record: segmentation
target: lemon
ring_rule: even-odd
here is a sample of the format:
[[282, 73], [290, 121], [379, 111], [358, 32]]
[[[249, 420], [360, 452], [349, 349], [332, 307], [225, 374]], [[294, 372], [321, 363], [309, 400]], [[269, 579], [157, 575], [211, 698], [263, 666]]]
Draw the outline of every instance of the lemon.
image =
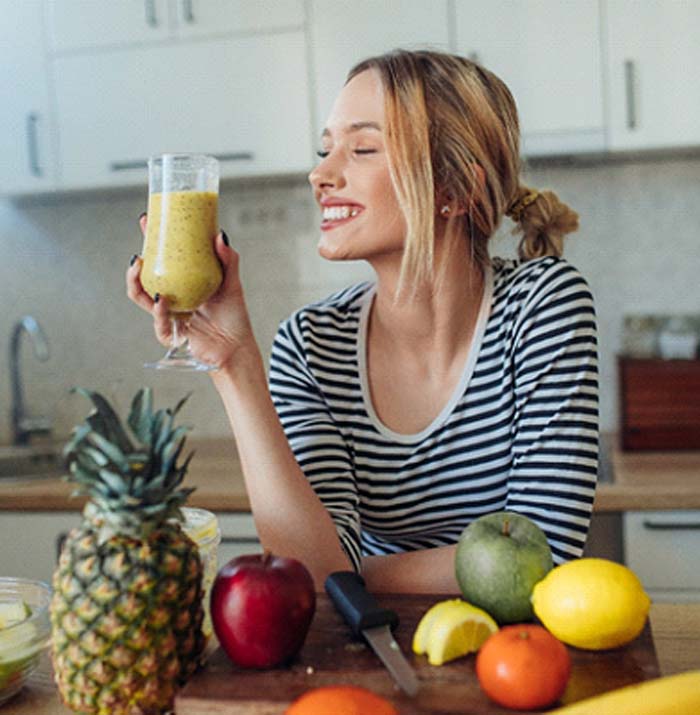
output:
[[622, 646], [637, 637], [643, 628], [649, 611], [650, 600], [638, 578], [629, 568], [609, 560], [597, 558], [582, 558], [556, 567], [534, 586], [532, 597], [534, 612], [546, 628], [558, 639], [572, 646], [592, 650], [601, 650]]
[[491, 616], [483, 610], [460, 599], [449, 599], [435, 604], [424, 614], [415, 631], [412, 646], [414, 653], [421, 655], [427, 654], [430, 665], [441, 665], [446, 662], [477, 651], [489, 636], [498, 630], [498, 626]]

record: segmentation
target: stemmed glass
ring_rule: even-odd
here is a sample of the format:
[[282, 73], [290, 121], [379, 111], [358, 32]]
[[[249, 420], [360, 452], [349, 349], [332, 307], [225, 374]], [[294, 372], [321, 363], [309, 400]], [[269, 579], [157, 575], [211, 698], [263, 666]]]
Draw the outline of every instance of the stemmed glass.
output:
[[149, 175], [148, 220], [144, 243], [141, 282], [147, 293], [153, 298], [158, 294], [167, 301], [172, 327], [171, 346], [164, 357], [153, 363], [145, 363], [148, 368], [205, 371], [215, 370], [216, 366], [200, 361], [192, 355], [188, 339], [182, 333], [194, 311], [216, 292], [222, 281], [222, 270], [214, 250], [213, 239], [218, 231], [218, 202], [219, 172], [217, 159], [209, 156], [192, 154], [165, 154], [148, 161]]

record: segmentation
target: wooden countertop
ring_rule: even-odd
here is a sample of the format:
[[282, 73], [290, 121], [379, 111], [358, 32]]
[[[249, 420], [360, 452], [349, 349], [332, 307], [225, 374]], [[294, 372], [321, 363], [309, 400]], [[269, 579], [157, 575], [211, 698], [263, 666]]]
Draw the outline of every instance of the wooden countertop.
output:
[[[594, 506], [594, 512], [617, 512], [631, 510], [683, 509], [700, 509], [700, 451], [674, 452], [624, 452], [618, 447], [614, 436], [606, 435], [602, 441], [601, 458], [601, 479], [598, 484]], [[189, 446], [196, 451], [184, 484], [197, 487], [190, 499], [190, 505], [221, 512], [243, 512], [251, 510], [243, 479], [240, 462], [232, 439], [221, 438], [205, 440], [192, 440]], [[72, 486], [59, 479], [31, 482], [0, 482], [0, 510], [53, 511], [76, 511], [81, 509], [85, 499], [70, 499]]]
[[[650, 616], [651, 627], [661, 675], [670, 675], [692, 669], [700, 669], [700, 603], [688, 604], [660, 604], [652, 604]], [[33, 674], [27, 687], [15, 698], [2, 706], [2, 715], [72, 715], [70, 711], [60, 703], [52, 678], [50, 662], [47, 655], [43, 658], [38, 670]]]

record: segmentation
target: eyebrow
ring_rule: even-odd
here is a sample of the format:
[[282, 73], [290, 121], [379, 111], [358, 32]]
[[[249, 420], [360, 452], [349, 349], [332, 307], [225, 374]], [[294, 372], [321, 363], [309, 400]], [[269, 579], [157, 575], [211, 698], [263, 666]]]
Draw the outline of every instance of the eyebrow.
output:
[[[360, 121], [351, 123], [344, 132], [349, 133], [359, 131], [365, 129], [374, 129], [381, 132], [382, 128], [379, 123], [372, 121]], [[331, 136], [331, 131], [325, 127], [321, 135], [323, 137]]]

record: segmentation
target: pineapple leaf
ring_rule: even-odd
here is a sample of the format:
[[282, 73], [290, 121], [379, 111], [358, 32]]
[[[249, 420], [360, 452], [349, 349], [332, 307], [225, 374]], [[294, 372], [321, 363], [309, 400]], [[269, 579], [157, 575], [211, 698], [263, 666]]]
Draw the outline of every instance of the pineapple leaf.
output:
[[65, 446], [63, 450], [63, 455], [66, 457], [70, 457], [78, 448], [83, 441], [87, 434], [91, 431], [91, 427], [87, 423], [74, 428], [71, 438]]
[[72, 390], [78, 392], [92, 401], [95, 407], [95, 411], [88, 417], [87, 422], [98, 432], [117, 445], [121, 451], [127, 453], [133, 451], [133, 446], [126, 433], [119, 418], [107, 400], [100, 394], [94, 391], [79, 387]]
[[189, 392], [180, 400], [172, 410], [172, 416], [175, 417], [180, 410], [191, 396], [193, 392]]
[[128, 419], [128, 423], [133, 432], [142, 444], [148, 444], [150, 436], [150, 427], [153, 416], [152, 407], [152, 392], [150, 388], [143, 388], [137, 392], [132, 402], [131, 409]]
[[128, 472], [128, 461], [118, 446], [114, 444], [97, 432], [91, 432], [86, 439], [101, 451], [109, 461], [116, 465], [123, 472]]

